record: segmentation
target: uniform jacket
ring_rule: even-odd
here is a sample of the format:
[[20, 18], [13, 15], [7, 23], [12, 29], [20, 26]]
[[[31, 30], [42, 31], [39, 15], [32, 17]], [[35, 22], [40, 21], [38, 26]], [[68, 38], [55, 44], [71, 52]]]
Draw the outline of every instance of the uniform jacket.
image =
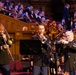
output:
[[[2, 36], [1, 35], [0, 33], [0, 65], [4, 65], [9, 63], [8, 54], [7, 50], [2, 48], [1, 48], [5, 43], [5, 42]], [[7, 42], [7, 41], [6, 40], [6, 42]]]
[[[45, 36], [47, 39], [47, 41], [43, 44], [41, 46], [42, 53], [38, 55], [35, 55], [34, 60], [34, 65], [39, 66], [45, 66], [49, 64], [49, 62], [47, 56], [48, 53], [50, 49], [48, 45], [46, 44], [49, 44], [50, 38], [49, 37], [45, 35]], [[37, 35], [33, 35], [32, 38], [32, 39], [37, 40], [39, 40], [39, 36], [36, 34]]]
[[60, 45], [61, 46], [56, 48], [60, 48], [56, 50], [61, 50], [61, 51], [65, 57], [64, 66], [64, 70], [68, 72], [69, 71], [71, 71], [76, 70], [76, 41], [74, 39], [73, 41], [68, 43], [69, 44], [62, 45], [64, 44], [60, 44]]

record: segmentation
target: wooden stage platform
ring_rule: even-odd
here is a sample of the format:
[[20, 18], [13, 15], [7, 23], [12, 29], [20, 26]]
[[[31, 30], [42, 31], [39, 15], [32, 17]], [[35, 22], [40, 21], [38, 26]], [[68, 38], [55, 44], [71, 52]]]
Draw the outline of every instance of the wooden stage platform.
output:
[[[28, 72], [11, 72], [11, 75], [34, 75], [32, 73]], [[2, 73], [0, 73], [0, 75], [2, 75]]]

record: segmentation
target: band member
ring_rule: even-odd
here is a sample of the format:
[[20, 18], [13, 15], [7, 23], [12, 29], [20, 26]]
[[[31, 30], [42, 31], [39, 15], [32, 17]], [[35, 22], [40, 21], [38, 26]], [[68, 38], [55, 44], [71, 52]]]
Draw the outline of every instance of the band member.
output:
[[5, 29], [3, 25], [3, 24], [0, 23], [0, 69], [2, 73], [2, 75], [10, 75], [10, 71], [9, 62], [7, 49], [9, 48], [6, 48], [12, 45], [12, 41], [11, 41], [9, 36], [6, 34]]
[[34, 74], [32, 75], [40, 75], [40, 74], [44, 75], [48, 75], [49, 71], [48, 73], [48, 64], [49, 66], [48, 56], [47, 56], [50, 49], [50, 40], [49, 36], [48, 36], [44, 34], [45, 30], [45, 26], [43, 24], [39, 24], [37, 27], [37, 34], [33, 35], [32, 38], [32, 39], [36, 40], [40, 40], [42, 44], [41, 48], [42, 52], [42, 54], [40, 55], [35, 55], [36, 58], [34, 59], [37, 61], [34, 61]]
[[65, 60], [64, 61], [64, 72], [65, 74], [63, 75], [76, 75], [76, 41], [74, 39], [74, 35], [72, 31], [66, 31], [65, 33], [65, 37], [67, 38], [63, 39], [60, 39], [58, 42], [58, 44], [62, 45], [58, 48], [62, 48], [60, 49], [63, 50]]

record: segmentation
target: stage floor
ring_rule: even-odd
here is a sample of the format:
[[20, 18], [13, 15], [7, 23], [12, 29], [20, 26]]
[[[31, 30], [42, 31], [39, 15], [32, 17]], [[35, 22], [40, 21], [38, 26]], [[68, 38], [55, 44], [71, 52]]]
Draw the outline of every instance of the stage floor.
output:
[[[11, 72], [11, 75], [32, 75], [32, 73], [28, 72]], [[2, 75], [2, 73], [0, 73], [0, 75]]]

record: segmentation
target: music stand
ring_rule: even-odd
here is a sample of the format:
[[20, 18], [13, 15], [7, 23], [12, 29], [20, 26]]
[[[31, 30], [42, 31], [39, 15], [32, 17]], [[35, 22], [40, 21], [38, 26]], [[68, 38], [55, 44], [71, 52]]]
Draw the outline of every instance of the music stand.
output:
[[[31, 63], [32, 59], [31, 56], [34, 55], [41, 55], [42, 54], [41, 45], [41, 41], [40, 40], [36, 40], [29, 39], [25, 40], [20, 40], [20, 54], [23, 55], [30, 55], [30, 63], [31, 69], [30, 67], [30, 72], [32, 72], [31, 67], [32, 69]], [[34, 60], [34, 59], [33, 58], [33, 60]]]
[[32, 54], [30, 55], [41, 54], [42, 53], [41, 48], [41, 41], [39, 40], [34, 40], [28, 39], [26, 40], [20, 40], [20, 54], [24, 55], [27, 54], [25, 55], [29, 55]]

